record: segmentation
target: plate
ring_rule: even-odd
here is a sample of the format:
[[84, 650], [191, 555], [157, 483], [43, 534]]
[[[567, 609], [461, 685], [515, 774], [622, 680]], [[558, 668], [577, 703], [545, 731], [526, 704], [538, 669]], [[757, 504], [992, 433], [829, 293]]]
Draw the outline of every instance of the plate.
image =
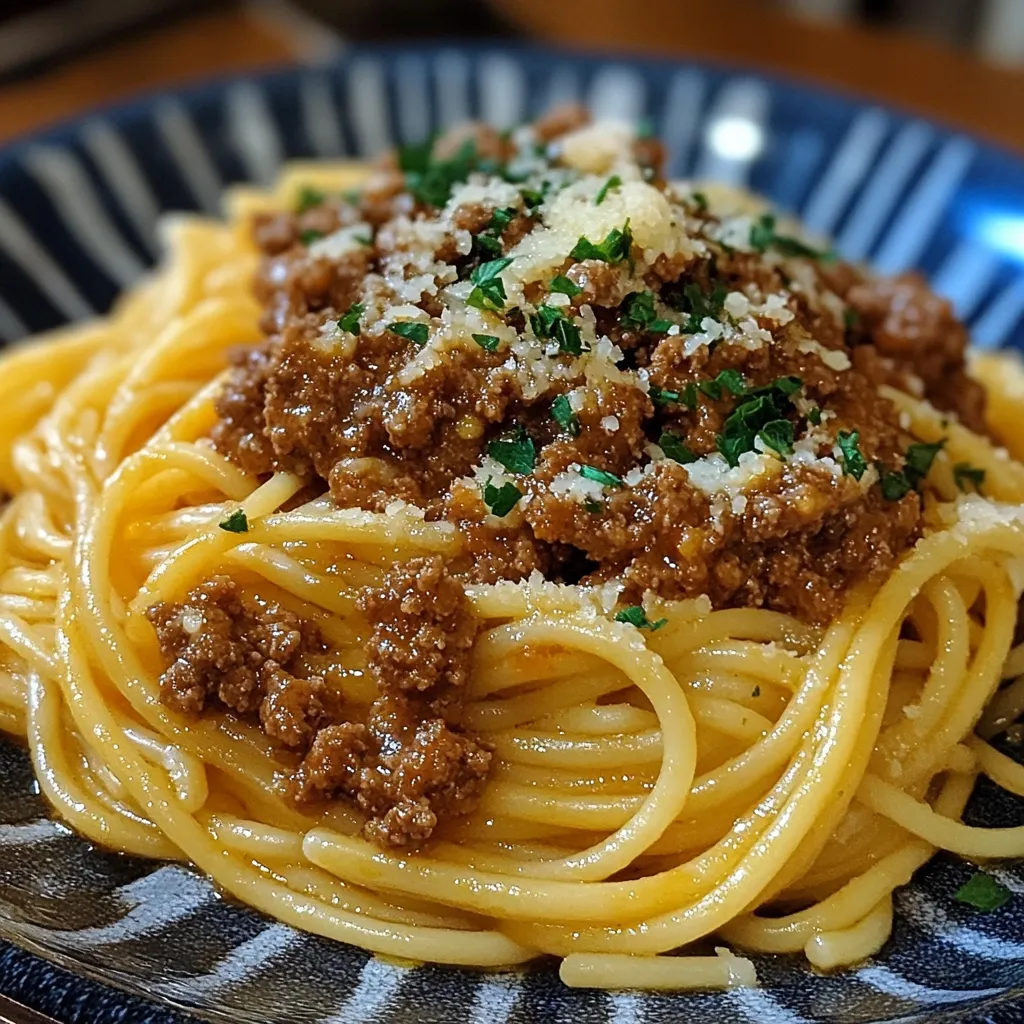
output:
[[[648, 119], [669, 146], [671, 175], [713, 178], [749, 186], [800, 215], [812, 231], [832, 235], [846, 258], [869, 260], [886, 273], [919, 268], [954, 302], [981, 347], [1024, 346], [1024, 160], [934, 124], [826, 92], [739, 70], [704, 65], [579, 56], [530, 49], [450, 48], [360, 48], [335, 65], [213, 84], [98, 113], [0, 152], [0, 338], [4, 341], [106, 310], [117, 293], [142, 275], [159, 253], [158, 216], [168, 210], [195, 209], [216, 213], [222, 187], [236, 181], [270, 182], [285, 159], [363, 157], [473, 116], [507, 127], [561, 101], [581, 99], [602, 116]], [[97, 850], [48, 818], [23, 749], [0, 740], [0, 935], [78, 974], [215, 1021], [530, 1024], [564, 1020], [626, 1024], [703, 1021], [719, 1024], [859, 1024], [863, 1022], [965, 1020], [1024, 1021], [1014, 1003], [1024, 994], [1024, 865], [1001, 865], [994, 873], [1019, 896], [1000, 911], [982, 915], [950, 898], [973, 868], [941, 855], [896, 894], [897, 920], [892, 939], [878, 956], [846, 973], [822, 977], [789, 957], [755, 957], [761, 988], [691, 996], [567, 991], [549, 963], [519, 973], [485, 974], [435, 967], [399, 968], [348, 947], [290, 930], [220, 896], [207, 881], [185, 867], [145, 862]], [[75, 1020], [180, 1021], [174, 1014], [99, 988], [9, 949], [0, 953], [0, 971], [11, 994]], [[973, 824], [1024, 825], [1024, 803], [982, 782], [966, 815]]]

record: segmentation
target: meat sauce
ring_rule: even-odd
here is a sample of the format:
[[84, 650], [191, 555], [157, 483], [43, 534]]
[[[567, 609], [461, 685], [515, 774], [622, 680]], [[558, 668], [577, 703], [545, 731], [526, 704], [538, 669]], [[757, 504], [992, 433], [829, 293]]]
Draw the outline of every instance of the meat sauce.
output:
[[297, 801], [345, 798], [368, 814], [367, 835], [390, 846], [426, 839], [439, 819], [472, 807], [491, 755], [458, 725], [467, 656], [476, 628], [464, 602], [462, 583], [524, 579], [535, 571], [564, 583], [620, 581], [623, 604], [640, 604], [648, 592], [670, 599], [708, 595], [714, 607], [766, 607], [820, 624], [837, 615], [850, 584], [885, 573], [920, 534], [922, 482], [938, 449], [913, 442], [880, 384], [916, 393], [975, 429], [982, 429], [983, 392], [964, 372], [966, 334], [949, 307], [913, 275], [881, 280], [816, 249], [761, 212], [717, 216], [701, 192], [662, 179], [660, 144], [615, 126], [598, 126], [573, 107], [506, 135], [475, 125], [388, 158], [356, 196], [304, 195], [298, 209], [257, 217], [253, 234], [264, 258], [255, 284], [266, 341], [237, 353], [216, 407], [213, 443], [251, 474], [288, 470], [327, 490], [338, 505], [380, 512], [399, 499], [459, 528], [463, 549], [447, 566], [433, 560], [402, 567], [363, 603], [373, 628], [367, 655], [380, 695], [367, 720], [352, 721], [330, 703], [315, 672], [318, 637], [294, 623], [279, 628], [300, 638], [285, 653], [267, 645], [265, 616], [213, 581], [186, 602], [213, 615], [196, 640], [181, 631], [182, 605], [151, 610], [170, 664], [162, 682], [169, 705], [195, 713], [211, 701], [260, 718], [269, 736], [304, 755], [290, 785]]

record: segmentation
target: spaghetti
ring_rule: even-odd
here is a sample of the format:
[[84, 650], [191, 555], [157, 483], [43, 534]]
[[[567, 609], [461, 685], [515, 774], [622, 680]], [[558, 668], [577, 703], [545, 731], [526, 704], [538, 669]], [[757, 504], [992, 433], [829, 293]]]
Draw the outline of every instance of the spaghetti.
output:
[[[274, 196], [236, 190], [225, 224], [185, 217], [167, 223], [169, 257], [102, 322], [67, 329], [3, 357], [0, 480], [10, 497], [0, 521], [0, 727], [26, 739], [42, 789], [59, 816], [96, 843], [141, 856], [189, 860], [235, 897], [286, 923], [399, 959], [494, 968], [555, 954], [569, 986], [670, 989], [756, 984], [752, 963], [736, 954], [662, 956], [708, 939], [753, 951], [800, 952], [821, 969], [849, 965], [879, 950], [890, 932], [893, 892], [940, 848], [973, 859], [1024, 856], [1024, 832], [967, 826], [959, 820], [978, 774], [1024, 796], [1024, 770], [989, 744], [1024, 712], [1024, 674], [1024, 647], [1014, 647], [1024, 554], [1024, 465], [906, 389], [883, 389], [915, 444], [942, 445], [924, 471], [922, 525], [891, 568], [844, 582], [841, 610], [823, 622], [791, 610], [651, 593], [616, 618], [625, 584], [615, 577], [551, 583], [536, 571], [519, 580], [465, 583], [467, 607], [477, 623], [461, 720], [491, 753], [490, 773], [476, 804], [442, 823], [428, 843], [397, 852], [364, 837], [365, 814], [350, 800], [296, 803], [284, 783], [297, 758], [281, 751], [250, 714], [185, 714], [168, 705], [161, 679], [168, 666], [146, 612], [221, 577], [313, 624], [332, 660], [330, 680], [350, 706], [365, 708], [376, 698], [367, 671], [370, 628], [359, 596], [409, 559], [455, 558], [467, 542], [464, 530], [403, 500], [373, 512], [308, 490], [309, 475], [284, 469], [255, 474], [211, 442], [229, 349], [261, 345], [261, 307], [251, 291], [260, 257], [249, 232], [254, 214], [293, 207], [302, 188], [338, 194], [364, 181], [363, 168], [290, 168]], [[1009, 400], [1008, 373], [985, 376], [997, 404]], [[666, 337], [712, 334], [707, 309], [694, 326]], [[223, 528], [241, 514], [245, 530]], [[761, 446], [759, 457], [786, 460]]]

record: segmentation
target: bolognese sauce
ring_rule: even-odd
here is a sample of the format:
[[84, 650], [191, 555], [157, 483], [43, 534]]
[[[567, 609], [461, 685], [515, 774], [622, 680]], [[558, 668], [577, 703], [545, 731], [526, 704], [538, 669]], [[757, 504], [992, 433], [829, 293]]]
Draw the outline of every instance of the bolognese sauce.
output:
[[[400, 567], [361, 601], [371, 625], [367, 664], [380, 693], [367, 719], [356, 721], [329, 702], [315, 669], [318, 636], [292, 622], [279, 628], [300, 638], [284, 659], [253, 636], [267, 618], [214, 580], [182, 605], [150, 610], [171, 665], [164, 674], [164, 697], [173, 707], [196, 712], [210, 700], [260, 718], [269, 737], [302, 755], [289, 784], [297, 801], [348, 798], [368, 815], [367, 833], [387, 846], [429, 838], [438, 820], [472, 808], [488, 770], [491, 752], [458, 722], [465, 663], [476, 629], [462, 588], [469, 584], [542, 577], [568, 583], [620, 582], [622, 603], [637, 608], [649, 593], [669, 600], [707, 595], [714, 607], [766, 607], [820, 625], [838, 614], [850, 585], [884, 574], [920, 535], [923, 482], [941, 445], [915, 442], [881, 385], [913, 392], [975, 429], [982, 425], [983, 394], [964, 372], [965, 331], [946, 304], [911, 275], [883, 281], [817, 247], [759, 208], [723, 213], [698, 188], [664, 180], [661, 145], [622, 125], [593, 124], [575, 107], [506, 134], [473, 125], [388, 158], [356, 195], [302, 194], [296, 209], [256, 217], [253, 234], [263, 257], [256, 283], [265, 341], [238, 352], [217, 401], [212, 443], [250, 474], [290, 471], [341, 505], [381, 513], [404, 505], [457, 527], [462, 549], [444, 565], [436, 557]], [[199, 641], [181, 631], [187, 608], [200, 608]], [[227, 671], [245, 676], [245, 688], [224, 694]]]

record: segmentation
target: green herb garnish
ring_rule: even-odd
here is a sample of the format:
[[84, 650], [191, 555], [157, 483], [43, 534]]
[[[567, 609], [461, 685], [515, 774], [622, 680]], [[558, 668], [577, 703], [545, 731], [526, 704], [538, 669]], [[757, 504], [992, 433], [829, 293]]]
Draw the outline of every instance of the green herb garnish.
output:
[[497, 350], [500, 344], [500, 340], [497, 336], [473, 333], [472, 336], [473, 340], [482, 348], [489, 352], [493, 352]]
[[882, 473], [880, 483], [883, 496], [886, 500], [893, 501], [900, 500], [913, 488], [905, 473], [898, 471]]
[[633, 328], [660, 333], [666, 333], [673, 325], [671, 321], [658, 318], [655, 308], [655, 298], [652, 292], [647, 291], [633, 293], [626, 298], [623, 312], [620, 316], [620, 323], [627, 328]]
[[580, 424], [578, 416], [573, 410], [567, 395], [560, 395], [552, 402], [551, 413], [553, 420], [572, 437], [578, 436], [580, 431]]
[[352, 303], [346, 313], [336, 322], [340, 330], [356, 335], [360, 335], [360, 319], [365, 311], [365, 306], [361, 303]]
[[622, 178], [618, 175], [612, 175], [601, 187], [595, 197], [595, 205], [601, 205], [607, 196], [609, 190], [622, 186]]
[[790, 421], [780, 418], [769, 422], [758, 432], [758, 436], [764, 444], [780, 454], [789, 454], [793, 452], [794, 428]]
[[761, 689], [759, 684], [757, 684], [751, 693], [751, 697], [755, 698], [759, 697], [761, 693]]
[[497, 208], [493, 213], [489, 225], [489, 229], [499, 234], [503, 232], [515, 217], [519, 211], [514, 207]]
[[533, 441], [522, 426], [517, 426], [510, 435], [490, 442], [488, 446], [488, 454], [510, 472], [521, 474], [530, 474], [536, 465], [536, 448]]
[[325, 237], [324, 232], [313, 229], [307, 229], [300, 232], [300, 239], [303, 245], [309, 246], [318, 240]]
[[664, 406], [671, 403], [678, 403], [681, 399], [680, 393], [675, 391], [664, 389], [654, 384], [650, 384], [648, 392], [650, 398], [655, 405], [660, 406]]
[[776, 218], [771, 214], [763, 214], [751, 227], [749, 242], [752, 248], [764, 254], [769, 248], [774, 248], [784, 256], [803, 257], [821, 260], [834, 258], [834, 254], [818, 250], [799, 239], [789, 236], [777, 234], [775, 230]]
[[587, 260], [598, 260], [612, 264], [620, 263], [629, 257], [632, 241], [632, 237], [628, 218], [622, 229], [613, 229], [602, 242], [596, 245], [584, 237], [580, 238], [570, 253], [571, 258], [578, 261]]
[[479, 162], [475, 144], [472, 139], [467, 139], [452, 157], [442, 160], [433, 160], [433, 140], [399, 149], [398, 155], [400, 168], [405, 174], [406, 187], [416, 200], [425, 205], [437, 207], [443, 207], [450, 197], [453, 188], [456, 184], [466, 181]]
[[977, 872], [954, 893], [954, 899], [959, 902], [967, 904], [982, 912], [990, 912], [998, 909], [1007, 903], [1011, 898], [1012, 894], [1009, 889], [989, 874], [982, 872]]
[[697, 390], [713, 400], [720, 400], [725, 390], [737, 397], [742, 397], [746, 392], [746, 385], [745, 380], [740, 372], [734, 369], [722, 370], [714, 379], [708, 381], [696, 382], [695, 386]]
[[693, 191], [690, 197], [699, 211], [706, 212], [709, 208], [708, 199], [704, 193], [700, 191]]
[[492, 514], [498, 517], [504, 517], [513, 509], [522, 497], [522, 493], [512, 483], [507, 482], [500, 487], [495, 487], [489, 478], [483, 489], [483, 499]]
[[615, 621], [630, 624], [639, 629], [646, 629], [652, 632], [656, 631], [668, 623], [667, 617], [653, 622], [649, 620], [643, 608], [636, 604], [620, 610], [615, 616]]
[[943, 439], [934, 443], [915, 443], [908, 446], [905, 455], [905, 463], [904, 472], [911, 485], [916, 488], [927, 476], [939, 451], [944, 447], [947, 440]]
[[602, 503], [591, 498], [586, 498], [583, 503], [584, 509], [591, 514], [599, 514], [603, 511], [603, 507]]
[[530, 317], [531, 327], [539, 339], [550, 339], [557, 341], [561, 352], [574, 355], [580, 355], [583, 349], [581, 335], [578, 327], [562, 313], [560, 309], [544, 304], [537, 309]]
[[419, 346], [423, 345], [427, 342], [429, 334], [428, 324], [410, 321], [394, 322], [386, 324], [388, 330], [401, 337]]
[[300, 188], [297, 199], [296, 212], [301, 215], [311, 209], [319, 206], [326, 200], [326, 195], [322, 190], [306, 185]]
[[681, 464], [687, 464], [696, 461], [697, 457], [695, 453], [683, 443], [681, 438], [672, 431], [663, 431], [659, 438], [658, 445], [664, 452], [667, 457]]
[[716, 282], [710, 293], [706, 293], [695, 283], [691, 282], [683, 287], [683, 297], [679, 307], [681, 312], [689, 313], [689, 319], [683, 330], [690, 334], [701, 333], [704, 319], [718, 320], [722, 313], [725, 299], [728, 293], [726, 287], [720, 282]]
[[810, 423], [814, 425], [820, 425], [822, 421], [822, 410], [816, 406], [809, 409], [807, 413], [807, 418]]
[[249, 529], [249, 525], [246, 513], [243, 509], [238, 509], [233, 512], [223, 521], [218, 524], [220, 529], [230, 533], [240, 534], [247, 533]]
[[859, 313], [853, 307], [846, 307], [843, 311], [843, 322], [846, 329], [852, 329], [859, 323], [861, 318]]
[[781, 426], [784, 415], [792, 408], [791, 397], [803, 384], [797, 377], [784, 377], [778, 379], [770, 385], [747, 392], [745, 400], [736, 407], [724, 423], [722, 433], [716, 439], [718, 449], [732, 468], [738, 465], [740, 454], [754, 450], [754, 440], [760, 435], [763, 442], [783, 454], [792, 448], [792, 424], [788, 429]]
[[570, 279], [564, 275], [558, 275], [552, 279], [549, 288], [549, 292], [565, 294], [571, 298], [581, 293], [582, 289]]
[[840, 431], [837, 437], [837, 444], [842, 454], [844, 472], [859, 481], [865, 473], [867, 466], [859, 447], [859, 432]]
[[583, 477], [597, 482], [607, 487], [624, 487], [624, 481], [616, 475], [599, 469], [589, 465], [585, 465], [580, 468], [580, 473]]
[[959, 462], [953, 468], [954, 480], [959, 490], [965, 492], [970, 488], [980, 494], [986, 476], [986, 470], [976, 467], [966, 462]]
[[483, 263], [474, 269], [471, 275], [471, 281], [475, 286], [466, 301], [468, 305], [481, 309], [488, 309], [499, 312], [503, 310], [506, 297], [504, 283], [498, 275], [514, 261], [510, 256]]

